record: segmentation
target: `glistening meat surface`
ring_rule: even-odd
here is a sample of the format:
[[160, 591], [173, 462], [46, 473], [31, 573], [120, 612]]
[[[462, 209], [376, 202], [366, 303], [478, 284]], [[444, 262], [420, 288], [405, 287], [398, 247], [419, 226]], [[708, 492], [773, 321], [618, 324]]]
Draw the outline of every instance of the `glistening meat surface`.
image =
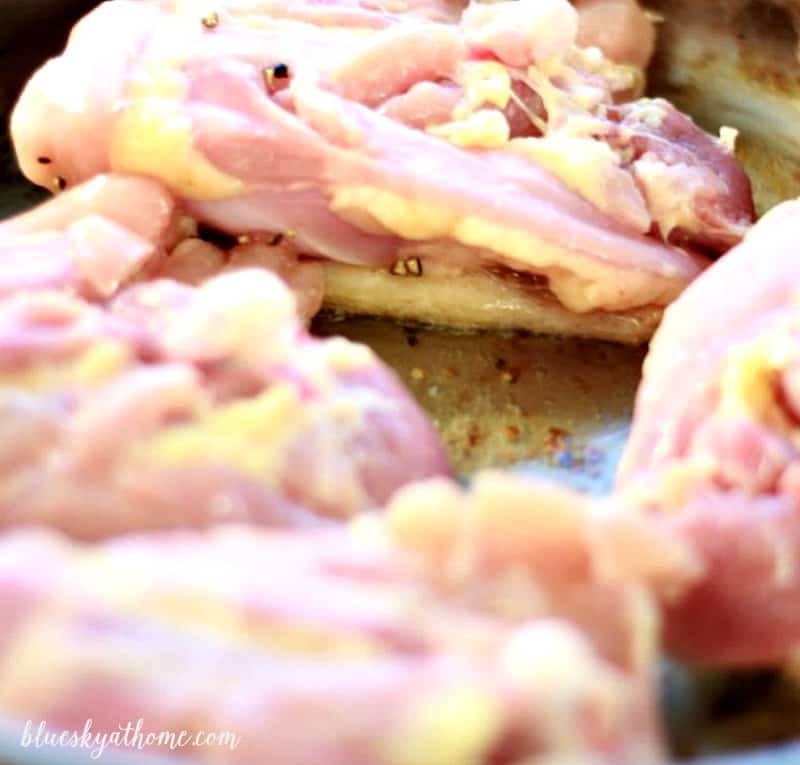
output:
[[[749, 185], [727, 147], [705, 135], [663, 101], [644, 101], [619, 111], [615, 102], [638, 83], [631, 67], [611, 65], [598, 50], [577, 48], [578, 14], [565, 0], [470, 5], [458, 22], [429, 21], [423, 14], [368, 11], [381, 23], [367, 24], [350, 18], [354, 3], [323, 4], [332, 15], [320, 21], [318, 3], [294, 3], [288, 16], [273, 2], [229, 2], [216, 4], [212, 23], [203, 23], [202, 9], [169, 2], [122, 2], [106, 3], [77, 26], [65, 54], [35, 75], [15, 112], [12, 128], [20, 163], [30, 179], [51, 187], [61, 177], [70, 185], [111, 169], [158, 177], [198, 220], [234, 234], [289, 233], [300, 251], [380, 269], [421, 252], [461, 271], [501, 264], [542, 276], [560, 303], [571, 311], [625, 311], [668, 304], [703, 267], [695, 247], [716, 255], [738, 240], [752, 219]], [[92, 75], [100, 60], [106, 73], [101, 83]]]
[[0, 539], [0, 611], [5, 626], [0, 644], [0, 712], [15, 720], [46, 718], [52, 730], [69, 729], [91, 716], [96, 732], [116, 730], [121, 721], [143, 717], [154, 730], [230, 730], [242, 738], [238, 749], [208, 748], [175, 752], [210, 762], [297, 765], [318, 762], [358, 765], [503, 765], [566, 760], [612, 765], [643, 765], [662, 761], [653, 692], [655, 647], [652, 608], [634, 572], [605, 573], [595, 565], [597, 540], [576, 496], [496, 476], [485, 476], [469, 496], [445, 482], [421, 486], [395, 500], [385, 516], [360, 519], [351, 532], [304, 533], [235, 528], [128, 538], [89, 548], [69, 543], [49, 532], [14, 532]]
[[791, 659], [800, 645], [800, 432], [798, 300], [800, 285], [797, 273], [800, 202], [788, 202], [765, 215], [740, 246], [702, 275], [667, 312], [645, 364], [644, 381], [637, 400], [633, 430], [618, 480], [629, 502], [663, 515], [663, 522], [693, 544], [705, 563], [706, 575], [683, 597], [670, 604], [667, 614], [667, 633], [672, 649], [689, 658], [706, 662], [750, 664], [777, 663]]

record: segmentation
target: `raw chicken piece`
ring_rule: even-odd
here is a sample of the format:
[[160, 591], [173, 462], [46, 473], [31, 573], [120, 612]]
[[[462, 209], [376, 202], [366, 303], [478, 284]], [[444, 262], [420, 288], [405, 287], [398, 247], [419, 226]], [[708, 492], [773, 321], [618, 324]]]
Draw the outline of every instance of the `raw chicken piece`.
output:
[[0, 224], [0, 298], [28, 289], [55, 289], [78, 294], [95, 300], [108, 298], [149, 263], [163, 256], [177, 235], [177, 215], [171, 195], [156, 182], [141, 178], [108, 175], [99, 176], [31, 211]]
[[311, 522], [313, 512], [341, 518], [383, 502], [404, 482], [449, 472], [442, 448], [426, 418], [392, 374], [365, 348], [341, 339], [318, 341], [309, 337], [296, 319], [294, 300], [280, 280], [266, 270], [245, 269], [214, 278], [199, 289], [164, 280], [129, 288], [106, 307], [91, 305], [76, 297], [50, 291], [23, 291], [0, 302], [0, 526], [46, 523], [81, 538], [95, 538], [140, 529], [203, 525], [234, 520], [292, 525]]
[[667, 598], [686, 591], [702, 573], [701, 564], [687, 544], [653, 520], [620, 508], [614, 500], [591, 503], [563, 487], [538, 483], [499, 472], [477, 474], [467, 492], [442, 479], [408, 485], [395, 495], [382, 516], [357, 519], [355, 527], [371, 539], [382, 539], [422, 556], [439, 585], [454, 591], [462, 600], [516, 619], [525, 617], [532, 602], [546, 612], [577, 624], [592, 637], [603, 653], [623, 666], [644, 666], [652, 660], [648, 646], [658, 630], [657, 618], [646, 628], [648, 609], [638, 614], [631, 606], [629, 586]]
[[[337, 0], [333, 2], [294, 2], [290, 0], [262, 0], [257, 3], [238, 3], [244, 9], [257, 7], [259, 11], [273, 18], [290, 19], [325, 26], [351, 26], [381, 29], [391, 23], [391, 17], [403, 16], [414, 17], [430, 21], [456, 23], [469, 5], [469, 0]], [[653, 52], [656, 35], [652, 22], [636, 0], [574, 0], [579, 16], [579, 42], [583, 47], [598, 46], [611, 61], [646, 69]], [[174, 8], [175, 3], [164, 3], [165, 7]], [[477, 0], [488, 4], [497, 0]]]
[[647, 68], [655, 48], [656, 34], [653, 23], [637, 0], [575, 0], [580, 22], [579, 26], [578, 43], [583, 46], [597, 46], [613, 62], [626, 63], [643, 69]]
[[[472, 501], [448, 483], [418, 487], [394, 502], [384, 523], [378, 517], [359, 519], [351, 536], [341, 530], [322, 534], [230, 528], [117, 540], [98, 547], [73, 546], [49, 532], [8, 533], [0, 542], [0, 611], [3, 615], [3, 662], [0, 666], [0, 712], [12, 719], [46, 719], [52, 729], [72, 729], [92, 717], [95, 732], [116, 730], [120, 722], [145, 717], [147, 730], [229, 730], [241, 738], [238, 748], [186, 749], [176, 753], [216, 763], [391, 765], [504, 765], [555, 762], [637, 765], [662, 762], [653, 690], [655, 646], [654, 613], [635, 576], [611, 579], [593, 571], [586, 521], [574, 496], [496, 477], [482, 478]], [[486, 503], [512, 500], [496, 518], [487, 512]], [[470, 522], [488, 535], [470, 534]]]
[[800, 648], [800, 411], [800, 345], [798, 257], [800, 202], [788, 202], [766, 215], [739, 247], [705, 273], [666, 313], [645, 364], [644, 381], [638, 395], [633, 431], [618, 479], [626, 501], [663, 515], [664, 523], [693, 544], [704, 561], [707, 573], [686, 596], [669, 605], [666, 631], [672, 649], [687, 658], [717, 664], [764, 664], [785, 662]]
[[[76, 27], [64, 56], [49, 63], [33, 78], [13, 115], [12, 131], [22, 168], [33, 181], [51, 186], [57, 176], [71, 185], [108, 170], [134, 172], [158, 178], [182, 199], [189, 215], [229, 234], [287, 233], [299, 251], [387, 272], [399, 261], [450, 269], [452, 279], [505, 269], [541, 280], [543, 288], [518, 293], [575, 313], [625, 314], [667, 305], [705, 264], [691, 249], [718, 254], [740, 239], [753, 217], [748, 182], [728, 148], [700, 131], [664, 101], [644, 101], [618, 109], [615, 100], [637, 83], [630, 67], [613, 67], [598, 50], [577, 48], [578, 16], [566, 0], [530, 0], [469, 6], [458, 24], [369, 10], [377, 24], [352, 19], [355, 3], [283, 3], [234, 0], [206, 5], [121, 0], [101, 6]], [[98, 83], [98, 60], [106, 74]]]
[[295, 294], [299, 317], [308, 322], [320, 310], [324, 289], [322, 268], [319, 262], [302, 258], [284, 237], [243, 237], [219, 247], [198, 237], [197, 225], [179, 211], [169, 192], [153, 180], [112, 174], [99, 176], [60, 195], [37, 208], [0, 224], [0, 299], [22, 290], [58, 290], [79, 295], [94, 302], [107, 300], [131, 282], [167, 278], [196, 286], [219, 273], [248, 268], [263, 268], [277, 273]]
[[318, 261], [303, 258], [284, 238], [253, 240], [249, 238], [227, 249], [215, 245], [202, 239], [192, 237], [183, 240], [164, 259], [154, 263], [141, 274], [141, 280], [165, 278], [193, 285], [199, 285], [220, 273], [236, 271], [246, 268], [262, 268], [276, 273], [294, 293], [299, 317], [308, 323], [321, 309], [325, 288], [322, 267]]
[[800, 37], [800, 5], [794, 0], [716, 0], [712, 3], [693, 0], [652, 0], [646, 4], [659, 16], [659, 52], [650, 73], [656, 91], [673, 94], [677, 104], [707, 126], [733, 124], [740, 132], [742, 138], [738, 153], [753, 179], [757, 205], [760, 213], [800, 193], [800, 182], [795, 173], [800, 156], [800, 123], [797, 118], [797, 104], [800, 99], [800, 61], [797, 54]]

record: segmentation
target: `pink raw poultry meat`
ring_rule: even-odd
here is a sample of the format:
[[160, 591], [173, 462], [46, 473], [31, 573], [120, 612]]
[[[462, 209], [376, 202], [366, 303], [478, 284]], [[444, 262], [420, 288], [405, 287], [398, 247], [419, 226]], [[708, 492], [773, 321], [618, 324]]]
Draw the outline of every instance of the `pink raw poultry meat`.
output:
[[[175, 752], [217, 763], [396, 765], [507, 765], [549, 761], [591, 762], [600, 765], [643, 765], [662, 761], [653, 694], [655, 648], [652, 609], [635, 572], [607, 576], [594, 566], [598, 542], [576, 496], [496, 476], [485, 476], [469, 497], [450, 484], [423, 485], [395, 500], [384, 519], [360, 519], [350, 536], [340, 530], [323, 534], [234, 529], [122, 539], [96, 547], [74, 546], [47, 532], [8, 533], [0, 543], [0, 612], [4, 617], [0, 710], [10, 719], [46, 719], [52, 729], [80, 727], [90, 716], [98, 733], [144, 716], [148, 729], [230, 730], [242, 738], [237, 750], [205, 748]], [[662, 558], [663, 539], [638, 547]]]
[[611, 61], [627, 63], [644, 69], [648, 66], [655, 47], [656, 35], [653, 22], [637, 0], [576, 0], [575, 4], [579, 13], [580, 23], [578, 41], [582, 46], [598, 46]]
[[634, 426], [618, 482], [631, 503], [664, 513], [664, 523], [695, 545], [705, 564], [707, 573], [687, 595], [670, 605], [666, 619], [671, 647], [685, 657], [706, 662], [749, 664], [782, 662], [792, 657], [800, 646], [800, 458], [798, 447], [800, 346], [797, 267], [800, 203], [791, 201], [768, 213], [736, 250], [705, 273], [667, 312], [645, 364], [644, 381], [637, 400]]
[[[655, 31], [653, 23], [637, 0], [573, 0], [579, 19], [578, 42], [583, 47], [594, 46], [600, 48], [611, 61], [628, 64], [645, 69], [649, 63], [655, 47]], [[371, 0], [360, 0], [361, 7], [382, 9], [397, 13], [401, 11], [433, 20], [455, 21], [469, 4], [467, 0]]]
[[[71, 185], [112, 169], [160, 177], [194, 218], [230, 233], [287, 232], [301, 251], [348, 263], [381, 268], [417, 256], [468, 274], [503, 265], [541, 277], [560, 304], [573, 312], [626, 312], [667, 305], [702, 267], [703, 260], [674, 244], [718, 254], [740, 238], [754, 215], [747, 181], [728, 149], [679, 116], [666, 101], [645, 101], [617, 110], [614, 99], [636, 85], [630, 69], [609, 64], [598, 51], [576, 48], [578, 17], [565, 0], [534, 0], [469, 6], [459, 23], [434, 23], [415, 13], [399, 15], [368, 9], [374, 25], [350, 18], [366, 11], [361, 3], [318, 3], [222, 2], [205, 21], [198, 5], [120, 0], [100, 7], [76, 27], [66, 52], [34, 76], [14, 114], [12, 130], [21, 166], [30, 179], [50, 187], [61, 178]], [[100, 65], [105, 77], [92, 76]]]
[[69, 190], [29, 212], [0, 223], [0, 298], [23, 290], [51, 289], [79, 295], [94, 302], [110, 299], [123, 287], [135, 281], [169, 278], [196, 286], [217, 274], [249, 267], [266, 269], [277, 273], [294, 292], [300, 317], [308, 321], [319, 311], [323, 293], [322, 272], [318, 263], [301, 259], [289, 241], [272, 242], [270, 237], [251, 237], [226, 249], [198, 238], [197, 226], [180, 213], [169, 193], [155, 181], [130, 176], [104, 175]]
[[31, 211], [0, 224], [0, 298], [27, 289], [54, 289], [76, 293], [93, 300], [109, 298], [148, 263], [162, 257], [177, 236], [177, 221], [175, 207], [171, 195], [157, 183], [141, 178], [117, 176], [98, 176], [94, 180]]
[[90, 305], [79, 297], [47, 290], [22, 291], [0, 302], [0, 525], [47, 523], [87, 539], [138, 529], [203, 525], [230, 520], [285, 524], [308, 523], [312, 517], [305, 509], [340, 518], [384, 502], [404, 482], [449, 472], [443, 452], [426, 418], [392, 374], [366, 348], [338, 339], [321, 342], [309, 337], [296, 318], [294, 302], [287, 288], [268, 271], [246, 269], [216, 277], [198, 289], [162, 279], [127, 289], [106, 307]]
[[139, 275], [140, 280], [167, 278], [193, 285], [198, 285], [218, 274], [236, 271], [245, 268], [263, 268], [276, 273], [293, 292], [299, 317], [308, 323], [318, 312], [322, 304], [324, 285], [321, 266], [318, 261], [302, 258], [291, 244], [284, 239], [275, 242], [271, 237], [249, 237], [228, 249], [218, 246], [197, 237], [192, 236], [183, 240], [162, 259], [151, 262]]

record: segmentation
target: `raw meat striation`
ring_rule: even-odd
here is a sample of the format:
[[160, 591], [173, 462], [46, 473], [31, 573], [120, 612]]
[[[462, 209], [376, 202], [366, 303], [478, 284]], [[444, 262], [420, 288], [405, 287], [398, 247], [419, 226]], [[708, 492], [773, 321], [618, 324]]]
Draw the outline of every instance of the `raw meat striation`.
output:
[[789, 202], [768, 213], [737, 249], [705, 273], [668, 311], [654, 340], [637, 401], [633, 431], [619, 478], [625, 497], [647, 510], [660, 510], [666, 523], [694, 545], [704, 561], [706, 574], [687, 595], [671, 605], [667, 615], [668, 638], [675, 652], [703, 662], [752, 664], [781, 662], [791, 658], [800, 646], [800, 398], [800, 334], [797, 267], [800, 202]]
[[[109, 171], [143, 174], [162, 181], [191, 217], [233, 235], [286, 234], [300, 252], [381, 269], [416, 257], [452, 268], [455, 275], [505, 266], [540, 277], [561, 305], [574, 312], [623, 312], [667, 305], [705, 265], [698, 252], [717, 255], [738, 241], [753, 218], [749, 184], [727, 146], [701, 131], [664, 100], [619, 103], [640, 85], [639, 68], [609, 63], [597, 48], [578, 48], [579, 14], [564, 0], [533, 0], [469, 5], [457, 21], [447, 3], [298, 2], [232, 0], [214, 4], [119, 0], [102, 6], [76, 26], [64, 55], [46, 65], [31, 81], [14, 114], [11, 127], [22, 169], [33, 181], [50, 187], [72, 185]], [[581, 14], [630, 14], [629, 2], [581, 2]], [[591, 41], [600, 34], [587, 20], [582, 33]], [[644, 51], [620, 57], [646, 59]]]
[[304, 533], [230, 528], [127, 538], [92, 547], [75, 546], [49, 532], [11, 532], [0, 541], [0, 613], [3, 619], [0, 710], [13, 719], [47, 719], [53, 729], [79, 727], [92, 716], [96, 731], [116, 730], [121, 720], [145, 718], [150, 729], [231, 730], [242, 738], [238, 750], [183, 750], [179, 753], [216, 763], [391, 765], [507, 765], [538, 762], [591, 762], [600, 765], [644, 765], [662, 761], [653, 698], [654, 614], [634, 572], [603, 573], [595, 564], [597, 540], [576, 496], [492, 475], [480, 478], [472, 496], [445, 482], [419, 486], [393, 502], [386, 516], [360, 519], [351, 532]]

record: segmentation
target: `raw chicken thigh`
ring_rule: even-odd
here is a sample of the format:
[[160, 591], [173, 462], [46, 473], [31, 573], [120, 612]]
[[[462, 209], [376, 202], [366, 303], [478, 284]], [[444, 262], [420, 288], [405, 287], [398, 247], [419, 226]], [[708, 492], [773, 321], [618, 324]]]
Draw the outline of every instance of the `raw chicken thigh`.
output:
[[[655, 647], [654, 611], [641, 586], [640, 571], [603, 567], [602, 536], [592, 533], [592, 519], [575, 495], [487, 474], [468, 496], [445, 481], [418, 486], [394, 500], [383, 516], [361, 518], [348, 533], [341, 529], [320, 533], [228, 528], [203, 532], [163, 533], [80, 547], [44, 530], [6, 534], [0, 541], [0, 615], [5, 626], [0, 641], [0, 712], [15, 720], [47, 718], [52, 730], [70, 729], [91, 716], [95, 732], [114, 731], [127, 719], [145, 718], [149, 730], [232, 731], [241, 739], [237, 748], [184, 749], [176, 753], [215, 763], [306, 765], [311, 762], [357, 765], [514, 765], [551, 762], [642, 765], [663, 761], [653, 693]], [[666, 577], [676, 574], [681, 557], [658, 540], [635, 538]]]
[[[653, 326], [644, 316], [667, 305], [706, 264], [703, 254], [718, 255], [739, 241], [754, 217], [749, 184], [726, 143], [708, 136], [664, 100], [624, 101], [638, 86], [638, 68], [610, 63], [597, 48], [578, 48], [579, 15], [566, 0], [533, 0], [469, 5], [459, 19], [431, 20], [431, 5], [364, 3], [275, 2], [232, 0], [215, 4], [119, 0], [101, 6], [75, 28], [66, 52], [33, 77], [15, 111], [11, 128], [21, 166], [31, 180], [52, 188], [69, 187], [106, 172], [135, 173], [162, 181], [190, 217], [234, 236], [283, 235], [302, 253], [387, 274], [410, 262], [413, 272], [457, 281], [481, 274], [539, 305], [571, 332], [570, 315], [629, 315], [629, 340], [641, 340]], [[582, 3], [582, 13], [608, 14], [616, 4]], [[423, 319], [426, 300], [418, 298]]]
[[633, 430], [619, 478], [623, 499], [648, 511], [660, 513], [665, 524], [693, 544], [704, 563], [705, 574], [686, 595], [670, 605], [666, 618], [669, 645], [684, 657], [708, 663], [739, 664], [779, 663], [790, 659], [800, 647], [800, 418], [800, 281], [797, 264], [800, 229], [800, 202], [788, 202], [767, 214], [736, 249], [701, 276], [667, 312], [645, 364], [644, 381], [638, 396]]
[[[270, 270], [249, 267], [270, 248], [253, 243], [199, 288], [166, 279], [145, 281], [116, 292], [121, 283], [156, 260], [174, 269], [176, 262], [162, 251], [172, 221], [172, 207], [157, 185], [143, 179], [100, 178], [0, 228], [0, 526], [46, 523], [86, 539], [141, 529], [205, 525], [227, 521], [306, 525], [318, 514], [341, 518], [381, 504], [403, 483], [450, 472], [432, 425], [397, 380], [368, 349], [341, 339], [321, 341], [310, 338], [299, 320], [291, 291]], [[148, 204], [124, 209], [110, 204], [114, 194], [130, 193]], [[292, 273], [307, 278], [299, 265]]]

